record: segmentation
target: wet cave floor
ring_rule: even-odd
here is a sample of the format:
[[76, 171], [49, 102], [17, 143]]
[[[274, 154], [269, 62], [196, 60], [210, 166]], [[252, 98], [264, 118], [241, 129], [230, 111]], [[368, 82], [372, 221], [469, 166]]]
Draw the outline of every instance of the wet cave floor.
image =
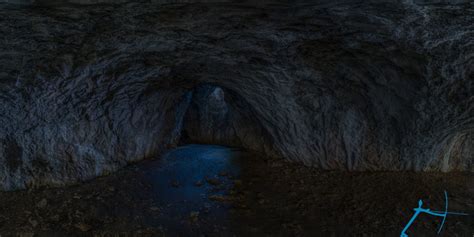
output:
[[[0, 236], [311, 236], [400, 236], [400, 232], [411, 217], [419, 199], [423, 199], [423, 207], [435, 210], [444, 210], [444, 189], [449, 193], [449, 210], [474, 214], [474, 173], [462, 173], [364, 172], [319, 171], [297, 164], [266, 158], [235, 149], [217, 146], [189, 145], [172, 151], [160, 159], [143, 161], [125, 168], [111, 175], [70, 187], [0, 193]], [[436, 235], [442, 218], [421, 214], [407, 232], [411, 236], [474, 236], [474, 215], [464, 216], [448, 215], [441, 234]]]

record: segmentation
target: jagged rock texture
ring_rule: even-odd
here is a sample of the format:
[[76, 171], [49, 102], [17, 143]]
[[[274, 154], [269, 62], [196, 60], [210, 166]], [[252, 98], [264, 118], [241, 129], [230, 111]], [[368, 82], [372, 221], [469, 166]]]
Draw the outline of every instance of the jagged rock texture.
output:
[[137, 3], [109, 5], [37, 7], [0, 4], [0, 189], [9, 190], [48, 185], [62, 185], [92, 178], [115, 170], [133, 161], [155, 156], [182, 142], [209, 143], [243, 147], [274, 157], [281, 157], [324, 169], [358, 170], [474, 171], [474, 7], [472, 2], [441, 3], [384, 1], [320, 1], [316, 3], [268, 3], [254, 4], [220, 3], [172, 4]]

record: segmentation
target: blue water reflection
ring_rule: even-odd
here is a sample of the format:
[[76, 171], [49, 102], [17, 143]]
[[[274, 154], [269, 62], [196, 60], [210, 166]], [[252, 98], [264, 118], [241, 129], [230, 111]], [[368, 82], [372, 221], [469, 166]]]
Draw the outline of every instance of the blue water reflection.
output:
[[[212, 185], [209, 185], [205, 180], [218, 179], [225, 187], [228, 183], [227, 180], [222, 178], [219, 173], [224, 172], [228, 176], [237, 176], [240, 171], [237, 159], [241, 153], [239, 150], [220, 146], [210, 145], [190, 145], [178, 148], [168, 153], [164, 156], [162, 161], [163, 165], [153, 174], [153, 188], [163, 202], [190, 201], [196, 202], [203, 199], [207, 199], [206, 191], [216, 188]], [[199, 187], [199, 183], [204, 184]]]
[[[223, 223], [228, 217], [229, 203], [212, 201], [208, 197], [214, 195], [218, 195], [226, 196], [233, 184], [233, 179], [239, 176], [240, 172], [239, 160], [245, 153], [241, 150], [227, 147], [212, 145], [187, 145], [168, 152], [159, 162], [154, 163], [155, 167], [148, 167], [153, 170], [148, 178], [152, 186], [152, 190], [155, 196], [155, 201], [162, 209], [160, 214], [164, 218], [160, 221], [167, 222], [180, 223], [189, 218], [190, 213], [199, 213], [199, 218], [200, 222], [205, 221]], [[182, 228], [186, 226], [176, 226], [176, 228]]]

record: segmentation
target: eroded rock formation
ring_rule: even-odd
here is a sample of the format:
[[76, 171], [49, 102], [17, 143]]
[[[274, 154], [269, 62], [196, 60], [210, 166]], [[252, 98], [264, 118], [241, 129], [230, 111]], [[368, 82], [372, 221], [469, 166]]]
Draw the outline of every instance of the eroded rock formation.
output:
[[273, 157], [281, 157], [324, 169], [367, 170], [474, 171], [474, 6], [468, 1], [449, 3], [399, 3], [395, 1], [343, 1], [336, 3], [322, 1], [318, 3], [278, 4], [174, 4], [132, 3], [115, 5], [35, 7], [0, 4], [0, 188], [6, 190], [46, 185], [62, 185], [92, 178], [115, 170], [131, 162], [157, 155], [182, 141], [221, 144], [256, 150]]

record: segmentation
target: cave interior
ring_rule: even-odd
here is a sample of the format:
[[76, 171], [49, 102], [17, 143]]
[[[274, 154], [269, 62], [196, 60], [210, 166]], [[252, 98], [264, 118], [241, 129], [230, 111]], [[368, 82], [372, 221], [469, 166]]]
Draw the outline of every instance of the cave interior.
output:
[[436, 236], [474, 236], [474, 2], [467, 0], [367, 0], [296, 0], [0, 0], [0, 236]]

